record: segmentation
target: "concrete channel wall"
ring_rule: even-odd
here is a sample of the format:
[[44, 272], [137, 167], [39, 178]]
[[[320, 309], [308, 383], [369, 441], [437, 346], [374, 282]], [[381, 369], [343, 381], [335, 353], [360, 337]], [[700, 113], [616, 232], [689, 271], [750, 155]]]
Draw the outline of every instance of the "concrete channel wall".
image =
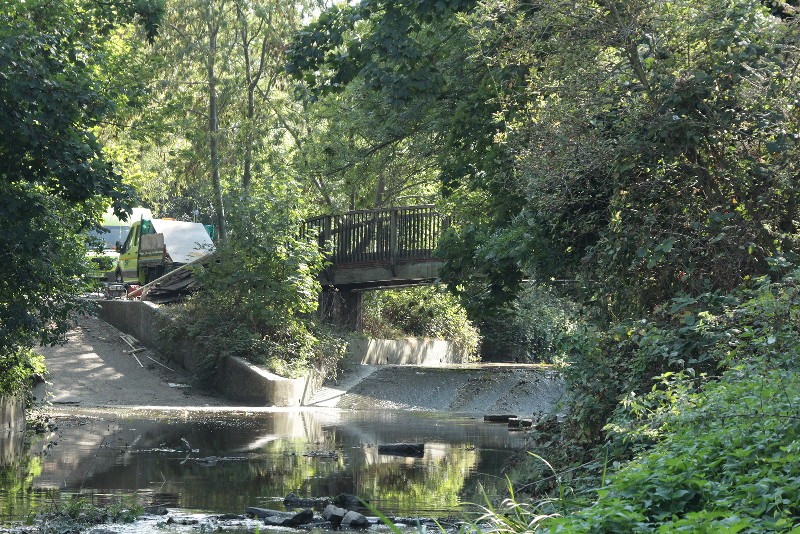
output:
[[468, 359], [467, 354], [453, 343], [445, 340], [422, 338], [408, 338], [398, 340], [376, 339], [351, 339], [348, 345], [348, 357], [351, 361], [366, 365], [402, 365], [439, 366], [453, 364], [467, 363]]
[[[302, 406], [321, 386], [324, 373], [316, 372], [307, 377], [291, 379], [278, 376], [241, 358], [230, 357], [223, 364], [217, 376], [215, 389], [228, 399], [259, 406]], [[200, 342], [187, 338], [177, 341], [167, 340], [161, 333], [173, 321], [160, 306], [147, 301], [105, 300], [100, 303], [99, 316], [114, 327], [134, 337], [144, 346], [162, 354], [191, 372], [197, 368], [199, 356], [207, 351]], [[349, 342], [347, 358], [352, 362], [367, 365], [393, 365], [403, 364], [429, 366], [437, 366], [465, 362], [465, 354], [451, 343], [442, 340], [409, 338], [401, 340], [355, 339]]]
[[0, 466], [9, 464], [21, 455], [23, 444], [24, 431], [26, 426], [25, 407], [24, 395], [9, 395], [7, 396], [0, 396]]
[[[196, 369], [200, 355], [207, 352], [202, 344], [187, 338], [176, 342], [164, 338], [161, 333], [170, 323], [172, 319], [157, 305], [147, 301], [106, 300], [101, 302], [99, 314], [101, 318], [121, 331], [134, 337], [144, 346], [159, 353], [177, 363], [190, 372]], [[240, 358], [232, 357], [225, 361], [216, 378], [215, 389], [222, 395], [231, 400], [258, 406], [300, 406], [312, 392], [315, 381], [314, 377], [292, 379], [284, 378], [269, 372]]]
[[0, 396], [0, 431], [5, 432], [15, 432], [24, 430], [26, 422], [24, 406], [25, 404], [24, 397], [21, 393], [20, 395], [6, 395]]

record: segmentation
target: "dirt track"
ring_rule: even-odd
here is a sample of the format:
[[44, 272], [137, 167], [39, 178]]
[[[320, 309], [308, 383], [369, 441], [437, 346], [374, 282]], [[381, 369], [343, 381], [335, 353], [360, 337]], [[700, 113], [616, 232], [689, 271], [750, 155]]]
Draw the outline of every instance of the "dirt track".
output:
[[[46, 399], [56, 405], [75, 405], [85, 407], [147, 407], [234, 406], [220, 397], [205, 394], [191, 387], [179, 387], [190, 383], [189, 377], [177, 368], [176, 364], [162, 360], [149, 349], [134, 354], [124, 352], [132, 349], [120, 338], [121, 332], [97, 317], [82, 317], [67, 337], [67, 344], [54, 347], [41, 347], [37, 351], [45, 357], [49, 373], [45, 387], [39, 386], [35, 392], [40, 399], [46, 390]], [[156, 361], [174, 370], [169, 371]]]

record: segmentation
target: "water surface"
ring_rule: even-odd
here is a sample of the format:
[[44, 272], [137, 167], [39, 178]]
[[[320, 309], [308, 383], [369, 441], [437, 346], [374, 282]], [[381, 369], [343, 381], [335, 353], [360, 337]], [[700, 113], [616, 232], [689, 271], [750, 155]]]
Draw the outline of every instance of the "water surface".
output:
[[[214, 513], [243, 513], [247, 506], [283, 509], [282, 500], [290, 492], [302, 497], [332, 497], [340, 493], [352, 493], [364, 498], [387, 515], [437, 518], [458, 515], [464, 503], [484, 502], [483, 491], [491, 498], [502, 495], [505, 489], [504, 469], [508, 459], [524, 445], [524, 434], [509, 432], [505, 425], [485, 424], [481, 418], [400, 411], [284, 411], [249, 413], [225, 413], [117, 414], [75, 409], [56, 419], [57, 431], [36, 436], [23, 454], [0, 470], [0, 511], [3, 523], [18, 522], [47, 504], [79, 493], [98, 505], [119, 501], [120, 497], [134, 497], [138, 503]], [[425, 453], [421, 459], [378, 454], [379, 443], [425, 443]]]

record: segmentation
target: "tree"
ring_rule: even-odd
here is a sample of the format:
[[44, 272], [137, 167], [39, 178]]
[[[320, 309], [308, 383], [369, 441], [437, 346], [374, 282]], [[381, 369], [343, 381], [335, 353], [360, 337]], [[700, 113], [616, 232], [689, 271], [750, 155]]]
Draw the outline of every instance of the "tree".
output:
[[581, 279], [585, 297], [591, 299], [613, 317], [647, 314], [677, 295], [729, 290], [751, 277], [770, 272], [772, 265], [796, 258], [797, 182], [796, 138], [787, 133], [798, 130], [795, 103], [797, 51], [793, 43], [795, 29], [758, 4], [737, 1], [671, 2], [632, 0], [626, 2], [573, 5], [554, 3], [510, 6], [519, 16], [499, 24], [508, 4], [487, 6], [486, 17], [495, 22], [493, 35], [476, 28], [489, 41], [505, 43], [503, 48], [486, 62], [526, 64], [529, 70], [523, 90], [502, 94], [510, 116], [508, 140], [517, 155], [516, 168], [524, 179], [526, 198], [523, 211], [507, 231], [526, 242], [513, 253], [517, 261], [538, 278]]
[[70, 312], [87, 307], [81, 295], [86, 286], [85, 243], [82, 235], [110, 202], [118, 214], [126, 210], [129, 193], [105, 156], [93, 130], [114, 111], [115, 95], [103, 81], [102, 72], [108, 39], [116, 26], [137, 19], [151, 37], [155, 34], [160, 8], [159, 3], [105, 3], [75, 0], [54, 4], [47, 2], [4, 2], [0, 22], [0, 193], [0, 351], [1, 358], [16, 358], [20, 352], [39, 343], [56, 343], [69, 326]]
[[146, 134], [141, 138], [130, 137], [120, 140], [138, 161], [144, 190], [155, 184], [149, 195], [160, 205], [166, 204], [164, 191], [194, 192], [196, 196], [191, 200], [199, 206], [210, 206], [221, 237], [226, 233], [225, 204], [249, 193], [255, 182], [283, 178], [283, 163], [288, 137], [279, 116], [286, 87], [285, 77], [281, 72], [283, 53], [289, 38], [311, 3], [282, 1], [254, 2], [246, 0], [182, 0], [170, 4], [160, 39], [149, 55], [152, 106], [129, 121]]
[[309, 195], [316, 198], [318, 205], [330, 212], [375, 208], [412, 203], [432, 203], [438, 197], [437, 176], [434, 171], [436, 148], [417, 112], [421, 106], [401, 110], [385, 106], [381, 96], [355, 83], [341, 93], [327, 95], [312, 104], [304, 106], [302, 117], [293, 122], [306, 125], [302, 130], [290, 128], [295, 143], [293, 163], [297, 173], [309, 186]]
[[[438, 181], [437, 193], [444, 193], [443, 207], [454, 216], [450, 233], [441, 245], [448, 260], [442, 276], [454, 290], [479, 288], [470, 295], [471, 309], [475, 313], [491, 304], [503, 303], [517, 292], [522, 275], [518, 262], [499, 254], [489, 254], [485, 242], [495, 234], [495, 229], [508, 227], [522, 208], [524, 192], [503, 136], [506, 128], [499, 88], [511, 91], [524, 77], [525, 68], [515, 64], [492, 65], [486, 62], [479, 42], [469, 33], [477, 3], [469, 1], [395, 3], [373, 0], [350, 6], [334, 6], [300, 32], [288, 54], [287, 70], [306, 87], [310, 101], [352, 93], [383, 107], [383, 112], [363, 116], [356, 123], [348, 112], [329, 119], [338, 131], [357, 126], [362, 132], [388, 132], [387, 143], [373, 142], [368, 155], [373, 160], [382, 151], [385, 168], [398, 157], [391, 151], [399, 145], [408, 168], [424, 168], [427, 175]], [[333, 154], [348, 153], [344, 143], [333, 138], [326, 149]]]
[[769, 272], [772, 265], [794, 258], [797, 213], [796, 142], [788, 132], [796, 131], [793, 27], [757, 3], [710, 0], [698, 3], [631, 0], [619, 3], [491, 3], [451, 2], [398, 4], [374, 0], [354, 6], [332, 8], [297, 36], [287, 67], [317, 95], [340, 91], [357, 82], [382, 94], [388, 103], [405, 109], [426, 100], [425, 121], [442, 136], [437, 166], [449, 204], [461, 215], [444, 245], [448, 261], [443, 276], [454, 286], [470, 278], [474, 311], [502, 304], [516, 295], [523, 272], [540, 280], [573, 280], [574, 296], [599, 305], [607, 316], [644, 314], [677, 294], [730, 289], [753, 274]]

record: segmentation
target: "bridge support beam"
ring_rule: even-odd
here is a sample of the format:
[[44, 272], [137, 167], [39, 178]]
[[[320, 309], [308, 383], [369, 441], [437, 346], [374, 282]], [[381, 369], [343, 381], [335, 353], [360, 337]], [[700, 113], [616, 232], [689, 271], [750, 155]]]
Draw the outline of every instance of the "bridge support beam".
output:
[[341, 290], [333, 288], [324, 288], [319, 297], [318, 313], [322, 320], [331, 324], [343, 327], [353, 332], [359, 333], [363, 333], [364, 324], [363, 319], [363, 293], [358, 291]]

